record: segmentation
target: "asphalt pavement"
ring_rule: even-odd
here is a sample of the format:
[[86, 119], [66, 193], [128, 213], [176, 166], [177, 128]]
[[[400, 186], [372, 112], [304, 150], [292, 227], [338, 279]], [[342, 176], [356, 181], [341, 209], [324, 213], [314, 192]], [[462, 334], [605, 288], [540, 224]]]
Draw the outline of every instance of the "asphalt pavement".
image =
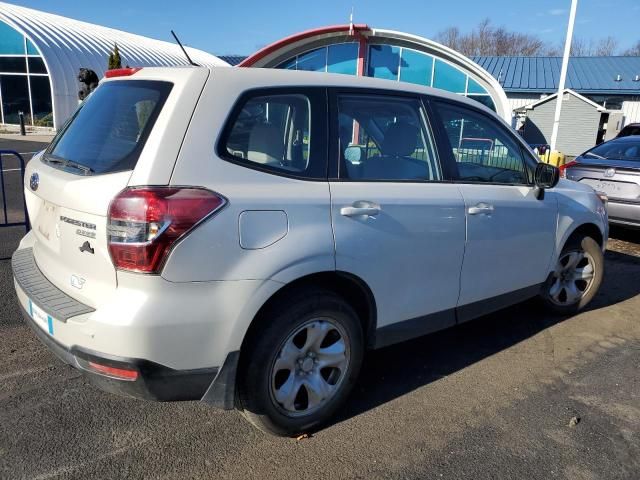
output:
[[2, 228], [0, 259], [0, 479], [208, 478], [401, 479], [443, 478], [602, 479], [640, 479], [640, 232], [614, 229], [607, 253], [604, 286], [586, 312], [567, 318], [549, 317], [532, 301], [442, 332], [368, 354], [356, 390], [333, 424], [303, 440], [275, 438], [255, 430], [236, 412], [219, 411], [196, 402], [158, 404], [119, 397], [96, 390], [78, 372], [57, 360], [36, 338], [22, 320], [13, 289], [9, 257], [23, 231]]

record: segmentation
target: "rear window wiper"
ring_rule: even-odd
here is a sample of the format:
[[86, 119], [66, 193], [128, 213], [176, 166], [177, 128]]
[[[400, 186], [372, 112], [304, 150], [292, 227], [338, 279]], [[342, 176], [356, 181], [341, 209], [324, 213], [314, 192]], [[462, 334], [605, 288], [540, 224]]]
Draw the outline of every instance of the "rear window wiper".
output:
[[66, 168], [71, 168], [82, 171], [86, 175], [91, 175], [95, 171], [89, 167], [70, 160], [57, 157], [50, 155], [44, 155], [44, 162], [51, 164], [60, 165]]

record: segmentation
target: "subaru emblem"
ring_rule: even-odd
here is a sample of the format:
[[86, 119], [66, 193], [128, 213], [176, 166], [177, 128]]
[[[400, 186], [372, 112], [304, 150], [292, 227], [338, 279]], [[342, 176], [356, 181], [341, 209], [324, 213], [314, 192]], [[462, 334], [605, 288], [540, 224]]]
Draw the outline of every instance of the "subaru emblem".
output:
[[604, 172], [604, 176], [608, 178], [615, 176], [616, 172], [617, 171], [613, 168], [607, 168]]
[[39, 185], [39, 174], [34, 172], [31, 176], [30, 178], [30, 182], [29, 184], [32, 191], [36, 191], [38, 189]]

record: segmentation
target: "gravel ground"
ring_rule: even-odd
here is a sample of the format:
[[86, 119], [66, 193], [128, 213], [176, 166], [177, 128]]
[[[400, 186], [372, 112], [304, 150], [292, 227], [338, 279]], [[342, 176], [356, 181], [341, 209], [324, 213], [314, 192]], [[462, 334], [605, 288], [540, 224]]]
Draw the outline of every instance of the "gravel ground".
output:
[[16, 246], [21, 229], [2, 230], [0, 245], [0, 479], [103, 478], [315, 478], [410, 479], [417, 478], [640, 479], [640, 237], [637, 232], [614, 229], [606, 257], [605, 284], [588, 310], [575, 317], [560, 319], [547, 316], [531, 301], [452, 329], [371, 353], [366, 360], [360, 383], [335, 423], [309, 438], [298, 441], [267, 436], [247, 424], [237, 412], [222, 412], [196, 402], [158, 404], [122, 398], [96, 390], [76, 371], [60, 363], [33, 335], [20, 317], [13, 289], [8, 256]]

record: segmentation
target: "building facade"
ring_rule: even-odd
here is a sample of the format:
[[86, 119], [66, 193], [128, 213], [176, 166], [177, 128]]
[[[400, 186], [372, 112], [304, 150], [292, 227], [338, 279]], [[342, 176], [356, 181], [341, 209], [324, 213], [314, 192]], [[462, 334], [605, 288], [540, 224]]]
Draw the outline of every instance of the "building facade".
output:
[[406, 33], [372, 28], [363, 24], [324, 27], [304, 32], [287, 37], [264, 48], [240, 62], [238, 67], [255, 67], [313, 71], [375, 77], [395, 81], [402, 81], [447, 90], [475, 100], [494, 110], [507, 121], [511, 121], [512, 111], [504, 91], [496, 79], [476, 63], [459, 53], [431, 40]]
[[[59, 128], [78, 106], [78, 91], [80, 87], [77, 77], [80, 68], [92, 69], [101, 79], [107, 68], [109, 55], [117, 43], [124, 66], [172, 66], [189, 64], [178, 45], [31, 9], [0, 2], [0, 124], [15, 125], [19, 123], [19, 112], [23, 112], [26, 126]], [[196, 63], [210, 65], [229, 65], [209, 53], [187, 47], [190, 56]]]
[[[609, 115], [606, 109], [585, 97], [567, 88], [563, 94], [563, 104], [560, 119], [556, 149], [566, 155], [577, 156], [595, 145], [600, 140], [598, 136], [604, 123]], [[550, 144], [555, 114], [557, 93], [536, 102], [515, 110], [517, 114], [522, 116], [523, 122], [520, 132], [525, 140], [532, 145], [545, 145]]]

